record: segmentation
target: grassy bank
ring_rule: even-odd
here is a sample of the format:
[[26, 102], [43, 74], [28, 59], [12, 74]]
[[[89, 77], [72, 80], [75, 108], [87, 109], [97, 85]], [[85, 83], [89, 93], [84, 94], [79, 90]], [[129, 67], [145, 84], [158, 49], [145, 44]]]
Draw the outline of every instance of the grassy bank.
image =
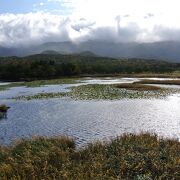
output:
[[108, 142], [100, 142], [91, 144], [84, 148], [76, 148], [73, 140], [65, 137], [57, 138], [36, 138], [34, 139], [21, 141], [14, 146], [10, 147], [0, 147], [0, 178], [5, 180], [14, 179], [63, 179], [67, 180], [72, 179], [180, 179], [180, 142], [175, 140], [159, 139], [156, 135], [146, 134], [134, 135], [124, 135]]

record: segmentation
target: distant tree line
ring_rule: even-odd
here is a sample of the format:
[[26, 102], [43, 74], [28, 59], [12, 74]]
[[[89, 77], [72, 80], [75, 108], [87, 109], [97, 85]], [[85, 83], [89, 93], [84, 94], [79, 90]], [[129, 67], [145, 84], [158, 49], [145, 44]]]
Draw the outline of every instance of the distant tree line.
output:
[[66, 76], [71, 76], [89, 74], [89, 75], [98, 74], [120, 74], [129, 73], [127, 74], [134, 73], [163, 73], [176, 71], [180, 70], [180, 63], [173, 63], [162, 61], [151, 60], [135, 59], [121, 59], [119, 60], [110, 58], [98, 57], [87, 57], [75, 55], [48, 55], [41, 54], [37, 55], [29, 56], [23, 58], [17, 57], [0, 57], [0, 79], [5, 80], [11, 80], [42, 79], [46, 79], [59, 77]]

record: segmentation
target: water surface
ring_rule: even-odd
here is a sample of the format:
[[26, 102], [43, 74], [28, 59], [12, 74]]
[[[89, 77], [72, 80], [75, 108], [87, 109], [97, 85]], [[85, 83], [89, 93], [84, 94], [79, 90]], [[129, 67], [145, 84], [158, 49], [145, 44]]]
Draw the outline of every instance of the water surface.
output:
[[[123, 133], [147, 131], [158, 133], [156, 134], [166, 137], [171, 137], [180, 139], [180, 94], [172, 95], [164, 99], [154, 99], [150, 100], [144, 99], [134, 99], [128, 100], [126, 99], [114, 101], [104, 101], [100, 100], [94, 101], [76, 101], [69, 98], [61, 98], [41, 100], [22, 101], [22, 100], [15, 101], [7, 98], [13, 96], [21, 94], [36, 93], [42, 91], [65, 91], [72, 85], [52, 85], [35, 88], [17, 87], [9, 90], [0, 92], [0, 98], [1, 104], [4, 103], [11, 107], [8, 112], [7, 119], [0, 120], [0, 143], [5, 144], [11, 143], [15, 139], [31, 137], [35, 135], [55, 136], [62, 135], [66, 135], [74, 137], [80, 146], [95, 140], [102, 140], [117, 136]], [[92, 79], [88, 80], [86, 79], [84, 83], [97, 83], [97, 79]], [[136, 79], [121, 79], [121, 82], [133, 81]], [[117, 81], [113, 79], [113, 83]], [[106, 79], [106, 84], [108, 79]]]

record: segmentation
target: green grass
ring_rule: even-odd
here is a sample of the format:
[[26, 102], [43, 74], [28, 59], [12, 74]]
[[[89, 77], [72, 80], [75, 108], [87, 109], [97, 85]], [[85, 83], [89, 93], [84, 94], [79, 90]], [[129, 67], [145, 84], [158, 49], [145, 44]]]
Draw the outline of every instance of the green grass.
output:
[[43, 99], [54, 98], [69, 97], [76, 100], [110, 100], [129, 99], [140, 99], [163, 98], [169, 95], [169, 94], [176, 93], [180, 92], [179, 90], [173, 89], [167, 89], [161, 88], [157, 90], [151, 91], [153, 90], [144, 91], [134, 90], [130, 90], [122, 88], [117, 88], [116, 86], [118, 85], [100, 85], [97, 84], [93, 85], [83, 85], [75, 87], [72, 87], [70, 92], [62, 93], [40, 93], [35, 95], [29, 96], [20, 96], [14, 99], [19, 100], [24, 100]]
[[37, 138], [29, 140], [23, 140], [11, 147], [0, 147], [0, 179], [5, 180], [14, 179], [12, 180], [21, 179], [60, 179], [64, 180], [85, 179], [89, 180], [94, 179], [173, 179], [180, 179], [180, 142], [173, 140], [159, 138], [155, 135], [146, 133], [141, 135], [126, 134], [120, 137], [115, 138], [108, 142], [99, 142], [90, 144], [83, 148], [76, 148], [73, 140], [66, 137], [56, 138]]

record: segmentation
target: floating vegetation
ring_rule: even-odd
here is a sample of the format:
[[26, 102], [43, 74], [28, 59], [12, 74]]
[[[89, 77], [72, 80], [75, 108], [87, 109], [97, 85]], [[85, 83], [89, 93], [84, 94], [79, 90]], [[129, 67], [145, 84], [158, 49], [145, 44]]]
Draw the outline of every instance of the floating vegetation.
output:
[[30, 87], [38, 87], [48, 85], [56, 85], [60, 84], [58, 85], [65, 84], [74, 84], [78, 83], [76, 82], [81, 83], [79, 78], [62, 78], [60, 79], [41, 80], [38, 80], [26, 82], [17, 82], [11, 83], [7, 85], [0, 85], [0, 91], [3, 91], [13, 87], [19, 87], [23, 86]]
[[58, 79], [44, 80], [38, 80], [34, 81], [26, 82], [23, 83], [23, 86], [32, 87], [37, 87], [47, 85], [51, 85], [66, 84], [74, 84], [78, 82], [78, 84], [80, 79], [78, 78], [60, 78], [62, 79]]
[[16, 145], [9, 147], [0, 146], [0, 179], [60, 179], [64, 180], [82, 179], [145, 179], [180, 179], [180, 142], [177, 140], [163, 139], [151, 134], [146, 133], [138, 135], [130, 134], [126, 134], [111, 140], [108, 142], [99, 142], [90, 144], [83, 148], [76, 148], [75, 143], [72, 139], [66, 137], [46, 138], [41, 137], [19, 141]]
[[56, 93], [40, 93], [30, 96], [20, 96], [13, 99], [20, 100], [28, 100], [41, 99], [56, 98], [67, 96], [67, 94], [65, 93], [58, 92]]
[[16, 87], [23, 86], [23, 83], [18, 83], [20, 82], [16, 83], [12, 83], [5, 85], [0, 85], [0, 91], [4, 91], [9, 89], [13, 87]]
[[111, 100], [126, 99], [133, 99], [140, 98], [138, 99], [145, 98], [161, 98], [165, 97], [170, 94], [173, 93], [177, 92], [178, 91], [174, 89], [170, 90], [166, 89], [162, 89], [154, 91], [143, 91], [135, 90], [137, 91], [118, 88], [117, 89], [116, 85], [85, 85], [83, 86], [73, 87], [71, 93], [70, 91], [70, 96], [74, 99], [90, 100], [93, 99]]
[[116, 86], [118, 85], [102, 85], [95, 84], [91, 85], [83, 85], [75, 87], [71, 87], [71, 91], [62, 93], [63, 92], [51, 93], [40, 93], [35, 95], [29, 96], [20, 96], [15, 98], [15, 99], [20, 100], [26, 100], [39, 99], [56, 98], [65, 97], [69, 97], [76, 100], [109, 100], [128, 99], [139, 99], [146, 98], [144, 99], [159, 98], [163, 98], [170, 94], [179, 92], [179, 90], [175, 89], [167, 89], [161, 88], [157, 90], [153, 91], [147, 90], [149, 91], [130, 90], [122, 88], [117, 88]]
[[3, 84], [3, 87], [1, 84], [0, 89], [0, 91], [3, 91], [8, 89], [5, 85], [5, 88]]

